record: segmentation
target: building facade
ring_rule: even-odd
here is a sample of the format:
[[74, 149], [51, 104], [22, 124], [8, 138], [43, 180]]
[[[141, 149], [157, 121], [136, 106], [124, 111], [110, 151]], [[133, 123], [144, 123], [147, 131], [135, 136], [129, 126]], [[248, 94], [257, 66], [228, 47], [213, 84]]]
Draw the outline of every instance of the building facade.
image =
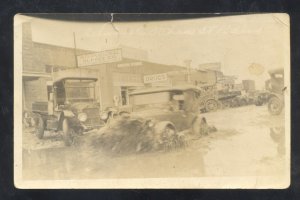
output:
[[197, 69], [191, 69], [181, 66], [160, 64], [149, 61], [147, 51], [124, 46], [109, 50], [97, 52], [79, 49], [65, 47], [35, 42], [32, 39], [31, 23], [28, 22], [21, 25], [22, 31], [22, 58], [23, 109], [30, 110], [33, 102], [43, 102], [48, 101], [49, 95], [52, 89], [53, 82], [52, 77], [53, 72], [70, 68], [81, 68], [94, 70], [98, 78], [96, 85], [96, 89], [95, 96], [100, 105], [101, 109], [116, 106], [125, 106], [129, 104], [129, 93], [133, 90], [139, 88], [146, 87], [165, 86], [187, 84], [199, 85], [206, 84], [216, 84], [216, 74], [214, 71]]

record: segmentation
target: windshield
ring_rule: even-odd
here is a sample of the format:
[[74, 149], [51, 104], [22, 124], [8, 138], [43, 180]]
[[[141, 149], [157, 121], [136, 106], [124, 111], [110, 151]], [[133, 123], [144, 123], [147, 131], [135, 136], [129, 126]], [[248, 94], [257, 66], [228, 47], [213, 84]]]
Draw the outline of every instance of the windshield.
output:
[[73, 102], [90, 101], [94, 101], [95, 97], [95, 82], [90, 80], [66, 80], [64, 86], [65, 86], [66, 100], [69, 101]]
[[175, 111], [184, 109], [184, 104], [186, 97], [185, 93], [183, 93], [183, 91], [168, 91], [164, 92], [158, 92], [143, 94], [139, 94], [131, 95], [130, 98], [130, 103], [135, 111], [140, 110], [155, 109], [159, 109], [166, 110], [164, 109]]
[[134, 108], [135, 109], [160, 108], [164, 108], [167, 106], [170, 101], [170, 92], [157, 92], [155, 93], [140, 94], [132, 95], [130, 97], [130, 104], [132, 104]]

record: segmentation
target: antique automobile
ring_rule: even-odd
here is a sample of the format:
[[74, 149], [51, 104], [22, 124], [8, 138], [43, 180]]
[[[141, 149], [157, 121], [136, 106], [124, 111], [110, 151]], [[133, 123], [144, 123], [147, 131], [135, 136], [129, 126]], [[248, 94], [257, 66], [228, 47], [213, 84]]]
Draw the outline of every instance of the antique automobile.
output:
[[75, 69], [71, 69], [59, 71], [53, 73], [53, 91], [49, 93], [49, 102], [34, 102], [32, 105], [32, 110], [35, 114], [36, 122], [36, 133], [38, 138], [42, 139], [44, 135], [44, 131], [47, 130], [61, 132], [66, 146], [71, 145], [74, 137], [77, 134], [81, 134], [86, 131], [104, 126], [104, 122], [100, 118], [99, 106], [95, 99], [95, 83], [97, 80], [94, 73], [87, 70], [77, 68]]
[[199, 101], [198, 99], [201, 91], [197, 87], [191, 86], [176, 87], [163, 87], [139, 89], [134, 91], [129, 95], [130, 103], [132, 111], [124, 115], [118, 117], [104, 129], [104, 133], [98, 141], [104, 148], [118, 152], [128, 151], [139, 152], [153, 150], [166, 149], [180, 147], [185, 145], [185, 137], [182, 131], [188, 130], [191, 135], [199, 136], [208, 134], [209, 128], [205, 118], [199, 115]]
[[268, 106], [269, 113], [273, 115], [279, 115], [282, 111], [284, 107], [284, 94], [283, 96], [284, 88], [284, 69], [282, 68], [278, 69], [272, 70], [269, 71], [270, 79], [266, 81], [266, 89], [269, 91]]

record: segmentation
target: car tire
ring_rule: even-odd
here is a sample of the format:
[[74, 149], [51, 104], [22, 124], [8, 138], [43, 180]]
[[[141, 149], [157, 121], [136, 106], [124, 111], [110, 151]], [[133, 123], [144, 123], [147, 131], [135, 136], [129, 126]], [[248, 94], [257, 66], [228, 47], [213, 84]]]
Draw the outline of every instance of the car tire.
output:
[[165, 127], [162, 133], [161, 134], [164, 140], [163, 139], [164, 143], [164, 150], [167, 151], [171, 150], [172, 149], [176, 148], [176, 147], [178, 143], [176, 135], [176, 131], [175, 128], [174, 128], [170, 126], [165, 126]]
[[175, 127], [174, 126], [174, 125], [167, 121], [163, 121], [158, 123], [157, 123], [154, 128], [155, 133], [154, 136], [154, 140], [153, 149], [160, 149], [169, 150], [177, 145], [177, 132]]
[[65, 146], [70, 146], [73, 142], [74, 131], [73, 128], [70, 127], [70, 123], [68, 119], [66, 117], [63, 121], [62, 126], [62, 132], [63, 140], [65, 144]]
[[268, 109], [270, 114], [273, 115], [278, 115], [282, 112], [283, 106], [283, 102], [282, 104], [281, 100], [277, 97], [274, 96], [270, 98], [268, 104]]
[[218, 108], [218, 102], [216, 100], [212, 99], [210, 100], [208, 100], [205, 105], [205, 108], [207, 112], [209, 112], [216, 111]]
[[35, 131], [38, 138], [41, 139], [44, 137], [44, 133], [45, 125], [43, 118], [39, 115], [37, 119], [36, 129]]
[[192, 125], [191, 130], [193, 135], [197, 136], [197, 135], [199, 136], [208, 135], [208, 125], [205, 117], [201, 117], [197, 116], [198, 117], [195, 117], [192, 123]]

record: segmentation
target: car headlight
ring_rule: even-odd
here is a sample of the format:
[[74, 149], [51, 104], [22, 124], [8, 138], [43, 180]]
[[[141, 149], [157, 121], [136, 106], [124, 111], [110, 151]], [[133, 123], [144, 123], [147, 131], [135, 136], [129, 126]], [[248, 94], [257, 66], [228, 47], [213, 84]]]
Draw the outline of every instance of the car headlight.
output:
[[69, 117], [74, 117], [75, 116], [73, 112], [68, 110], [64, 110], [64, 112], [63, 110], [64, 116]]
[[102, 113], [100, 117], [102, 120], [106, 120], [108, 117], [108, 113]]
[[78, 114], [78, 118], [81, 122], [85, 122], [87, 119], [87, 114], [85, 113], [80, 113]]

